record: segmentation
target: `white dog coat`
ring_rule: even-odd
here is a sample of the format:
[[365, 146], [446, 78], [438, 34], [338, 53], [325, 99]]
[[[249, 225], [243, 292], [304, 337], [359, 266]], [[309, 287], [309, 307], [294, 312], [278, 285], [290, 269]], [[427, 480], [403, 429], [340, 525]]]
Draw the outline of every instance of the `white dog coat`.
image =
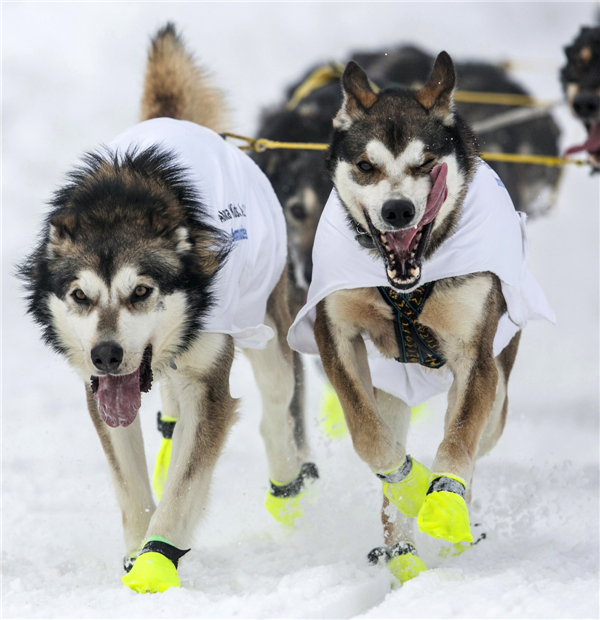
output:
[[[555, 318], [543, 293], [528, 268], [528, 248], [525, 227], [525, 216], [515, 211], [510, 196], [499, 178], [487, 164], [480, 162], [468, 189], [457, 229], [422, 266], [422, 277], [416, 287], [446, 278], [486, 271], [496, 274], [500, 279], [508, 311], [500, 320], [494, 342], [494, 355], [498, 355], [529, 319], [544, 319], [554, 322]], [[308, 292], [307, 303], [300, 311], [288, 335], [289, 346], [301, 353], [318, 354], [313, 330], [318, 302], [338, 290], [372, 287], [389, 287], [383, 260], [361, 247], [355, 239], [356, 232], [350, 226], [345, 211], [334, 189], [325, 207], [318, 226], [313, 251], [313, 279]], [[384, 358], [370, 341], [366, 339], [373, 385], [401, 399], [411, 406], [416, 406], [429, 398], [450, 388], [453, 377], [447, 365], [434, 370], [414, 363], [407, 364]]]
[[190, 122], [161, 118], [142, 122], [124, 132], [108, 145], [110, 152], [123, 153], [134, 148], [143, 149], [156, 145], [176, 155], [175, 161], [187, 171], [187, 179], [192, 182], [210, 218], [210, 223], [228, 234], [233, 240], [232, 249], [225, 264], [218, 274], [213, 289], [217, 301], [205, 321], [204, 332], [231, 334], [238, 346], [250, 348], [263, 348], [274, 335], [272, 329], [264, 324], [267, 301], [282, 273], [286, 263], [287, 251], [286, 227], [282, 208], [266, 176], [248, 156], [224, 140], [216, 132]]

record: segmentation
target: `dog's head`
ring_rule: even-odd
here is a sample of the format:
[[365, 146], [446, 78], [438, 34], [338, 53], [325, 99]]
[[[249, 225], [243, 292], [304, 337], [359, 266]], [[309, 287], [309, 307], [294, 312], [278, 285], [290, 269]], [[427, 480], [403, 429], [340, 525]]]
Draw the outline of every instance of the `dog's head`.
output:
[[364, 71], [354, 62], [348, 63], [342, 79], [344, 102], [334, 121], [334, 135], [328, 154], [328, 169], [335, 186], [352, 222], [359, 225], [370, 237], [369, 243], [384, 259], [389, 284], [399, 290], [411, 289], [420, 281], [422, 258], [428, 258], [457, 223], [461, 203], [474, 168], [475, 149], [473, 136], [453, 110], [453, 93], [455, 86], [455, 72], [450, 56], [442, 51], [437, 59], [428, 82], [418, 91], [391, 89], [375, 94]]
[[591, 162], [595, 169], [600, 170], [600, 26], [596, 27], [583, 27], [574, 42], [565, 48], [567, 63], [561, 70], [561, 81], [570, 107], [574, 115], [583, 122], [588, 133], [588, 138], [584, 144], [568, 149], [567, 154], [587, 150]]
[[133, 421], [140, 404], [140, 392], [150, 390], [153, 371], [169, 363], [194, 340], [212, 303], [211, 283], [226, 254], [226, 243], [206, 221], [202, 208], [182, 169], [175, 164], [171, 155], [155, 148], [117, 158], [111, 155], [89, 155], [85, 165], [70, 174], [70, 183], [56, 193], [39, 246], [19, 269], [28, 290], [29, 311], [43, 328], [45, 340], [66, 357], [84, 378], [91, 377], [91, 386], [103, 418], [109, 426], [128, 425]]

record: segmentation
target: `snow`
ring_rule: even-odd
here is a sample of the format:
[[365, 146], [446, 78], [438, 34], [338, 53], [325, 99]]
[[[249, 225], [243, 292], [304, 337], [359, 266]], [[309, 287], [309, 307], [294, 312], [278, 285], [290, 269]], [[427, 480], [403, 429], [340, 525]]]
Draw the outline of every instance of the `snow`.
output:
[[[103, 454], [85, 409], [83, 387], [64, 361], [43, 346], [37, 330], [24, 315], [22, 295], [13, 277], [14, 265], [32, 247], [48, 198], [80, 154], [100, 142], [107, 142], [136, 120], [148, 36], [169, 18], [183, 27], [186, 39], [231, 98], [238, 132], [253, 134], [261, 107], [279, 101], [285, 85], [318, 60], [345, 57], [353, 49], [381, 48], [410, 40], [434, 52], [445, 49], [457, 58], [535, 60], [541, 71], [516, 74], [539, 98], [561, 98], [556, 69], [562, 64], [562, 47], [595, 18], [597, 3], [361, 3], [50, 3], [3, 4], [3, 205], [2, 290], [3, 364], [2, 611], [5, 618], [186, 618], [190, 617], [391, 618], [598, 618], [598, 438], [598, 315], [599, 179], [574, 166], [565, 171], [557, 208], [547, 219], [529, 222], [533, 270], [558, 315], [558, 325], [533, 324], [526, 330], [509, 387], [511, 402], [506, 430], [496, 449], [476, 466], [472, 517], [488, 538], [461, 556], [441, 558], [439, 543], [419, 534], [416, 542], [430, 570], [399, 589], [392, 590], [385, 569], [367, 566], [366, 553], [383, 542], [379, 520], [380, 484], [355, 454], [348, 439], [333, 443], [322, 437], [317, 423], [321, 378], [313, 363], [309, 364], [308, 416], [313, 454], [321, 472], [300, 527], [288, 533], [272, 522], [262, 504], [267, 488], [266, 461], [258, 432], [260, 401], [247, 361], [237, 359], [231, 384], [234, 395], [243, 397], [240, 422], [235, 426], [215, 474], [211, 501], [193, 551], [180, 563], [183, 588], [158, 595], [138, 595], [121, 586], [123, 544], [119, 514]], [[409, 452], [430, 465], [442, 435], [444, 399], [436, 399], [410, 432]], [[142, 422], [151, 464], [160, 442], [154, 426], [159, 394], [154, 390], [143, 398]], [[563, 107], [555, 114], [563, 129], [563, 146], [580, 142], [584, 133]]]

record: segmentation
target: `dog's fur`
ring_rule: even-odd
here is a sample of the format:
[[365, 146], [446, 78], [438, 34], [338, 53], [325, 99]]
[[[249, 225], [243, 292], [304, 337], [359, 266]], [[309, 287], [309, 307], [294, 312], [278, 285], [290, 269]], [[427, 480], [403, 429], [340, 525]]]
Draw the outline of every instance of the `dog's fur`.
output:
[[[252, 155], [269, 178], [284, 208], [288, 230], [288, 239], [293, 285], [291, 290], [292, 306], [296, 311], [303, 305], [312, 274], [312, 249], [319, 217], [333, 186], [323, 166], [323, 156], [320, 152], [273, 150]], [[275, 140], [306, 142], [329, 142], [331, 135], [331, 120], [340, 108], [342, 96], [339, 80], [333, 80], [307, 95], [293, 111], [283, 105], [267, 110], [263, 115], [257, 135]], [[433, 66], [434, 57], [415, 47], [403, 46], [384, 53], [356, 53], [351, 58], [367, 71], [372, 81], [380, 87], [396, 84], [417, 89], [425, 84]], [[533, 216], [541, 214], [552, 204], [559, 173], [556, 168], [491, 161], [491, 166], [501, 177], [511, 196], [516, 208]], [[476, 136], [484, 151], [530, 153], [557, 155], [559, 130], [549, 114], [506, 127], [484, 132]], [[511, 79], [501, 67], [483, 62], [457, 63], [456, 70], [463, 90], [525, 94], [525, 90]], [[507, 106], [475, 104], [456, 102], [456, 110], [470, 125], [515, 109]], [[286, 95], [287, 100], [313, 70], [289, 88]]]
[[[88, 408], [108, 460], [121, 509], [127, 554], [133, 558], [149, 536], [160, 536], [182, 550], [188, 548], [207, 501], [212, 471], [236, 416], [236, 402], [229, 393], [229, 375], [234, 355], [234, 340], [227, 334], [202, 333], [204, 319], [214, 301], [211, 285], [227, 254], [230, 241], [211, 226], [198, 196], [170, 155], [158, 147], [129, 154], [122, 159], [104, 153], [91, 155], [70, 176], [68, 184], [56, 193], [37, 248], [19, 270], [28, 290], [28, 311], [42, 327], [45, 341], [66, 357], [84, 381]], [[294, 420], [290, 412], [294, 391], [294, 362], [285, 338], [292, 320], [287, 307], [287, 269], [268, 300], [266, 322], [276, 334], [264, 350], [252, 350], [248, 355], [264, 401], [261, 431], [265, 442], [271, 478], [285, 484], [297, 477], [306, 443], [297, 398]], [[93, 393], [99, 383], [91, 352], [96, 345], [106, 342], [119, 344], [124, 351], [121, 365], [109, 374], [124, 375], [140, 369], [140, 389], [149, 390], [153, 376], [160, 380], [164, 415], [178, 419], [174, 432], [171, 464], [160, 503], [155, 507], [148, 477], [139, 416], [129, 425], [112, 428], [101, 418]], [[171, 24], [157, 33], [150, 48], [142, 105], [141, 120], [165, 116], [197, 122], [215, 130], [227, 128], [226, 103], [205, 72], [196, 67]]]
[[[428, 244], [426, 233], [418, 245], [427, 244], [421, 251], [425, 257], [432, 256], [451, 234], [459, 217], [468, 184], [474, 173], [477, 154], [469, 128], [453, 109], [454, 69], [450, 58], [444, 51], [438, 56], [430, 79], [420, 90], [388, 89], [376, 95], [371, 89], [364, 70], [351, 61], [343, 74], [344, 102], [335, 118], [333, 138], [327, 156], [328, 171], [351, 221], [359, 222], [377, 242], [378, 249], [384, 242], [379, 234], [390, 229], [380, 215], [384, 202], [399, 192], [416, 202], [414, 221], [418, 222], [431, 185], [428, 173], [436, 163], [447, 163], [448, 199], [433, 222]], [[466, 480], [468, 495], [476, 459], [491, 449], [502, 433], [507, 409], [507, 382], [515, 359], [520, 332], [495, 360], [492, 346], [500, 317], [507, 311], [498, 276], [485, 272], [438, 281], [418, 320], [436, 335], [444, 358], [455, 377], [449, 394], [444, 435], [432, 468], [433, 473], [451, 473]], [[315, 336], [325, 371], [340, 399], [356, 452], [376, 472], [389, 472], [404, 462], [410, 407], [382, 390], [373, 390], [363, 335], [367, 335], [387, 359], [400, 356], [391, 310], [375, 287], [333, 292], [317, 305]], [[384, 501], [382, 514], [386, 543], [414, 542], [409, 521]], [[366, 161], [373, 165], [370, 171], [358, 165]], [[413, 287], [419, 278], [415, 276], [408, 284]], [[403, 288], [390, 277], [392, 286]]]
[[[567, 61], [560, 74], [563, 89], [569, 105], [574, 115], [584, 124], [589, 136], [594, 132], [600, 136], [600, 26], [593, 27], [583, 27], [571, 45], [564, 47]], [[597, 137], [588, 150], [589, 162], [596, 173], [600, 172], [600, 137]]]

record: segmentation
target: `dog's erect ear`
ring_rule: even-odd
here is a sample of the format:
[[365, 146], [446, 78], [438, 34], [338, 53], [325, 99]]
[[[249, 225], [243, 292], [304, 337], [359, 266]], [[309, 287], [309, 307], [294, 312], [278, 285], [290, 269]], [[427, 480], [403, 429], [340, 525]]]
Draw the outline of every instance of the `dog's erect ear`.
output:
[[61, 212], [54, 215], [50, 220], [49, 241], [54, 244], [58, 244], [67, 238], [72, 238], [76, 225], [76, 217], [75, 213]]
[[350, 61], [346, 67], [342, 77], [342, 85], [344, 96], [344, 101], [341, 108], [333, 121], [334, 127], [339, 130], [345, 130], [349, 128], [353, 121], [358, 119], [366, 110], [370, 109], [377, 100], [377, 96], [371, 87], [367, 76], [364, 70], [354, 61]]
[[50, 259], [56, 258], [61, 255], [61, 247], [67, 242], [73, 239], [73, 234], [77, 223], [77, 219], [75, 214], [62, 211], [52, 216], [49, 222], [48, 242], [47, 251], [47, 258]]
[[415, 98], [426, 110], [438, 113], [445, 124], [452, 124], [453, 120], [453, 92], [456, 84], [454, 65], [449, 55], [443, 50], [438, 56], [435, 62], [431, 76], [425, 86], [415, 93]]

